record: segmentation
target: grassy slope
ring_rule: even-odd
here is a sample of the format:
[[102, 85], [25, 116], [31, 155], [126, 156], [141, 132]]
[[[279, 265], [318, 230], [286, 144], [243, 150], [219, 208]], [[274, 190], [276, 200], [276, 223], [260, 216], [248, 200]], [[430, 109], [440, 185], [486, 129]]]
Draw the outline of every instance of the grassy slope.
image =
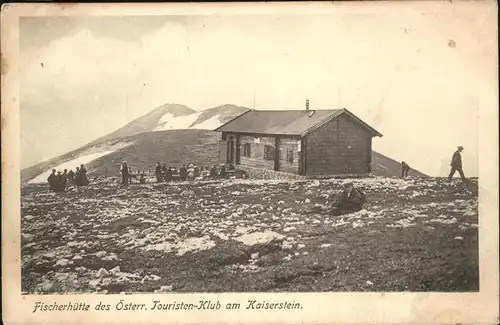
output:
[[[390, 177], [395, 176], [401, 176], [401, 162], [390, 158], [381, 154], [377, 152], [373, 151], [372, 154], [372, 171], [375, 175], [382, 176]], [[429, 177], [415, 169], [410, 169], [409, 174], [410, 176], [423, 177]]]
[[[464, 186], [457, 182], [449, 183], [433, 179], [400, 180], [396, 179], [354, 180], [367, 194], [366, 212], [343, 217], [344, 224], [338, 224], [341, 218], [331, 218], [325, 214], [307, 214], [314, 203], [324, 204], [327, 197], [338, 193], [342, 180], [290, 182], [234, 181], [182, 184], [158, 184], [134, 185], [126, 189], [119, 187], [119, 179], [109, 179], [82, 189], [74, 189], [62, 194], [47, 193], [44, 185], [30, 185], [23, 188], [22, 203], [22, 290], [26, 292], [42, 291], [55, 292], [71, 291], [90, 292], [97, 290], [104, 292], [150, 292], [171, 285], [174, 292], [230, 291], [478, 291], [477, 182]], [[187, 238], [204, 236], [215, 242], [216, 246], [207, 250], [176, 255], [177, 251], [143, 250], [149, 244], [181, 242]], [[234, 240], [238, 227], [246, 227], [254, 231], [272, 230], [287, 237], [288, 247], [282, 247], [282, 240], [262, 245], [246, 246]], [[96, 273], [101, 267], [108, 270], [117, 266], [129, 276], [128, 280], [116, 275], [96, 280]], [[161, 279], [139, 281], [147, 274], [154, 274]], [[56, 264], [63, 258], [72, 262], [68, 265]], [[413, 223], [408, 227], [392, 227], [406, 222]], [[256, 259], [251, 259], [252, 253], [260, 253]], [[72, 260], [77, 254], [82, 258]]]
[[128, 165], [132, 167], [133, 171], [140, 170], [153, 170], [157, 161], [170, 165], [179, 166], [188, 162], [195, 162], [201, 166], [213, 165], [218, 162], [218, 138], [220, 135], [210, 131], [200, 130], [175, 130], [169, 131], [148, 132], [125, 138], [124, 141], [136, 141], [133, 145], [117, 151], [109, 155], [96, 160], [88, 165], [91, 176], [103, 176], [107, 168], [108, 176], [118, 175], [120, 165], [123, 160], [127, 161]]
[[209, 165], [218, 161], [218, 139], [220, 135], [214, 132], [202, 130], [172, 130], [168, 131], [147, 132], [128, 137], [108, 140], [95, 145], [90, 144], [71, 152], [25, 169], [21, 171], [21, 180], [25, 182], [37, 176], [43, 172], [66, 161], [70, 160], [97, 146], [108, 147], [116, 143], [134, 142], [134, 144], [96, 160], [87, 165], [90, 176], [104, 175], [107, 167], [109, 176], [118, 174], [119, 166], [123, 160], [127, 161], [133, 170], [153, 168], [157, 161], [177, 165], [190, 161], [194, 161], [201, 165]]

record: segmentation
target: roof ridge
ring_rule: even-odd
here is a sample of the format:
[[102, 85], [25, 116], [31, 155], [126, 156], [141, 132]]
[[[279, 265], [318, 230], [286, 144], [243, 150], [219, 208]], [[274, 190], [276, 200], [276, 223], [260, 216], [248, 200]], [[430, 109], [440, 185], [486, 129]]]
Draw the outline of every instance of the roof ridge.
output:
[[373, 133], [381, 136], [379, 133], [351, 113], [346, 108], [341, 109], [317, 110], [249, 110], [235, 118], [218, 127], [215, 131], [247, 133], [274, 134], [304, 136], [331, 120], [342, 114], [346, 114], [357, 121], [362, 126], [368, 129]]
[[271, 110], [261, 109], [250, 109], [251, 111], [258, 112], [301, 112], [320, 111], [339, 111], [343, 109], [311, 109], [307, 110], [303, 109], [275, 109]]

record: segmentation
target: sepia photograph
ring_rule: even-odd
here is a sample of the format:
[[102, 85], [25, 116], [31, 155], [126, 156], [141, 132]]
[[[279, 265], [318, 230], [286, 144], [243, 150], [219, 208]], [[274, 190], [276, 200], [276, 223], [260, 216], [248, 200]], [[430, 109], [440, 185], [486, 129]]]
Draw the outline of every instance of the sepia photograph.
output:
[[[346, 10], [347, 4], [331, 4], [334, 10], [286, 11], [200, 11], [113, 14], [21, 15], [18, 20], [17, 97], [19, 168], [13, 174], [18, 177], [19, 247], [20, 292], [21, 296], [75, 294], [317, 293], [479, 293], [484, 287], [481, 226], [498, 220], [498, 211], [486, 212], [480, 197], [496, 172], [481, 168], [486, 150], [480, 143], [481, 116], [498, 113], [497, 28], [493, 2], [479, 1], [471, 12], [452, 1], [419, 7], [402, 2], [389, 11], [388, 4], [374, 2], [358, 11]], [[304, 309], [299, 300], [269, 297], [265, 299], [244, 299], [243, 309]], [[218, 309], [216, 300], [182, 305], [172, 300], [147, 304], [149, 310]], [[37, 300], [28, 313], [48, 311], [53, 301]]]

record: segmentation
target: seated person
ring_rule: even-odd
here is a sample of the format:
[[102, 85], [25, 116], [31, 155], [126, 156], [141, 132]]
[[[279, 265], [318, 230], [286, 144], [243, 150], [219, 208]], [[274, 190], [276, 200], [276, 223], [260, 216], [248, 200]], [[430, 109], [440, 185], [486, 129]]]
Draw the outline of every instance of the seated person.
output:
[[218, 177], [218, 171], [216, 166], [214, 165], [210, 170], [210, 172], [209, 177], [213, 179], [214, 179]]
[[366, 197], [364, 193], [359, 189], [355, 188], [351, 182], [349, 182], [344, 185], [344, 189], [338, 200], [331, 209], [330, 213], [334, 216], [356, 212], [361, 210], [364, 203], [366, 203]]
[[226, 167], [227, 168], [224, 164], [220, 167], [219, 174], [219, 178], [226, 178], [227, 174], [226, 169], [227, 171]]

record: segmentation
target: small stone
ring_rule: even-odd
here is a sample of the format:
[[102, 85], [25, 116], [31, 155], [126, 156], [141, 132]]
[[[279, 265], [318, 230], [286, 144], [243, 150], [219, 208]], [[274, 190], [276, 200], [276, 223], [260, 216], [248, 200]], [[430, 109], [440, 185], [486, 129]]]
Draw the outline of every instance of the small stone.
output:
[[117, 255], [113, 253], [111, 253], [111, 254], [102, 258], [102, 260], [109, 261], [113, 260], [117, 260]]
[[323, 244], [319, 247], [323, 248], [326, 248], [332, 246], [332, 244], [328, 243], [324, 244]]
[[69, 260], [65, 259], [61, 259], [59, 260], [54, 264], [57, 266], [67, 266], [69, 264]]
[[368, 280], [367, 282], [366, 280], [366, 284], [372, 286], [373, 284], [374, 283]]
[[109, 278], [106, 278], [102, 279], [101, 284], [104, 286], [106, 286], [112, 283], [112, 279], [108, 277]]
[[254, 260], [258, 258], [259, 258], [259, 252], [255, 252], [257, 253], [252, 253], [251, 255], [251, 259]]
[[79, 273], [82, 273], [86, 271], [87, 269], [83, 266], [78, 266], [80, 267], [76, 267], [75, 270], [76, 271]]
[[155, 291], [159, 292], [171, 292], [173, 290], [173, 286], [171, 285], [167, 285], [169, 286], [160, 286], [162, 287], [158, 290]]
[[285, 241], [282, 244], [281, 248], [283, 249], [281, 250], [289, 250], [293, 248], [293, 244], [289, 242]]
[[95, 276], [98, 278], [104, 278], [109, 276], [110, 274], [106, 269], [102, 268], [100, 268], [96, 274]]
[[109, 273], [113, 275], [114, 275], [120, 272], [120, 267], [118, 266], [115, 267], [109, 270]]
[[76, 255], [71, 259], [76, 260], [82, 260], [83, 258], [83, 257], [79, 255]]
[[47, 292], [52, 290], [54, 286], [55, 285], [51, 282], [46, 282], [42, 284], [42, 291]]
[[100, 251], [96, 253], [95, 256], [99, 258], [101, 258], [105, 256], [106, 256], [107, 252], [106, 254], [106, 251]]
[[89, 282], [89, 286], [94, 289], [99, 286], [100, 282], [100, 279], [93, 279], [95, 280], [90, 280]]
[[48, 252], [50, 253], [46, 253], [42, 255], [43, 257], [48, 258], [53, 258], [55, 257], [55, 253], [53, 252]]
[[458, 240], [462, 240], [465, 239], [461, 236], [457, 236], [453, 239]]

